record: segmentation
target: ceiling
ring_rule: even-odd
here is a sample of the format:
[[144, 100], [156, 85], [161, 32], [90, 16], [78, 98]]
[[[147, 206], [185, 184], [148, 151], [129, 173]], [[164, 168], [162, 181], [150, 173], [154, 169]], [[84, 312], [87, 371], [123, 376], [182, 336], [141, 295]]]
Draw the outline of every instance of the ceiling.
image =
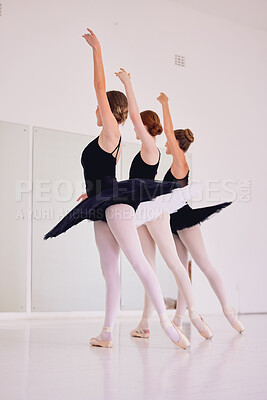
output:
[[171, 0], [183, 6], [194, 9], [198, 11], [244, 25], [248, 27], [267, 31], [267, 0]]

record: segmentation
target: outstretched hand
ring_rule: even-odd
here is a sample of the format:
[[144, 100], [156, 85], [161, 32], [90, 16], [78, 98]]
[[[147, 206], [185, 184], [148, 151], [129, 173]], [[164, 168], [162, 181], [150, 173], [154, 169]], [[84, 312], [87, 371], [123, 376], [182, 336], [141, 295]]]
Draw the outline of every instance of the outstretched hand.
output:
[[160, 96], [157, 97], [157, 100], [162, 104], [168, 103], [168, 99], [169, 100], [167, 96], [167, 95], [162, 92], [161, 91]]
[[86, 193], [82, 194], [77, 200], [78, 202], [80, 199], [84, 200], [88, 197]]
[[90, 33], [85, 34], [82, 36], [92, 48], [96, 48], [100, 46], [100, 44], [96, 36], [93, 31], [88, 28], [87, 27], [87, 31]]
[[115, 74], [121, 81], [124, 85], [128, 82], [130, 82], [131, 77], [129, 72], [128, 74], [127, 71], [122, 68], [121, 67], [119, 72], [115, 72]]

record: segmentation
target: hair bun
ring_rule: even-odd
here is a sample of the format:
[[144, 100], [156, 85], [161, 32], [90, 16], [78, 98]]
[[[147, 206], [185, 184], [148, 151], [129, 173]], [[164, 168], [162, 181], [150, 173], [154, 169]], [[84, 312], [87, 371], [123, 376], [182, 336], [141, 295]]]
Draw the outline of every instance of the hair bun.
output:
[[127, 98], [124, 93], [123, 93], [119, 91], [110, 91], [106, 92], [107, 97], [111, 111], [115, 118], [118, 123], [118, 124], [125, 123], [123, 122], [127, 119], [128, 111], [128, 103]]
[[128, 108], [123, 106], [117, 106], [115, 111], [113, 113], [116, 119], [119, 124], [124, 122], [127, 118], [128, 112]]
[[156, 136], [161, 134], [163, 130], [163, 129], [160, 123], [155, 123], [150, 129], [150, 133], [152, 136]]
[[140, 115], [143, 123], [147, 128], [147, 129], [150, 135], [154, 137], [161, 134], [163, 131], [163, 130], [159, 117], [156, 113], [151, 110], [146, 110], [140, 113]]
[[185, 129], [185, 136], [190, 143], [192, 143], [194, 140], [194, 136], [190, 129]]

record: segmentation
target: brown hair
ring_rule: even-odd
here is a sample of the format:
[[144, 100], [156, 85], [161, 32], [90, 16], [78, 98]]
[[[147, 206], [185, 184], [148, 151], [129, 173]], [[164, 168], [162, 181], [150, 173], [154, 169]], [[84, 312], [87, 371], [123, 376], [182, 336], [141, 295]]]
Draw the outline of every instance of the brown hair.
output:
[[124, 123], [127, 118], [128, 114], [128, 103], [127, 98], [122, 92], [118, 91], [109, 91], [107, 92], [106, 92], [111, 111], [119, 124]]
[[194, 140], [194, 136], [190, 129], [177, 129], [179, 130], [175, 130], [174, 133], [176, 138], [179, 143], [180, 148], [185, 152], [186, 152], [191, 144]]
[[156, 136], [161, 134], [163, 130], [159, 117], [156, 113], [150, 110], [147, 110], [140, 113], [140, 114], [143, 124], [148, 128], [148, 132], [149, 132], [151, 136]]

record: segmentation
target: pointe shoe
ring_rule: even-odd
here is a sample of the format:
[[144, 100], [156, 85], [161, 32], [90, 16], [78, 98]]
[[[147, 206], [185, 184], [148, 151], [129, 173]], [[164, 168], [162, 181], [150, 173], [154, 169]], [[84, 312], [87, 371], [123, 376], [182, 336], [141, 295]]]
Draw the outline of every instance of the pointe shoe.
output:
[[[102, 340], [99, 335], [99, 337], [93, 338], [91, 338], [89, 343], [90, 343], [91, 346], [95, 346], [107, 348], [112, 348], [113, 346], [113, 342], [108, 340]], [[102, 332], [110, 332], [112, 331], [111, 327], [104, 327], [102, 330]]]
[[204, 320], [202, 316], [200, 315], [197, 316], [200, 317], [200, 318], [202, 322], [202, 326], [200, 330], [193, 322], [194, 319], [197, 319], [195, 318], [191, 318], [191, 320], [194, 325], [202, 337], [203, 337], [208, 340], [212, 338], [213, 337], [213, 333], [211, 329]]
[[225, 316], [228, 320], [232, 327], [238, 331], [240, 333], [241, 333], [245, 330], [244, 326], [238, 318], [236, 313], [234, 309], [231, 307], [229, 306], [227, 306], [223, 308], [223, 311]]
[[136, 328], [130, 332], [130, 334], [132, 337], [145, 338], [149, 338], [150, 336], [150, 331], [147, 327], [147, 329], [143, 329], [140, 325], [142, 325], [142, 321], [146, 326], [148, 326], [149, 320], [147, 317], [142, 317], [142, 318], [137, 328]]
[[188, 349], [186, 348], [190, 347], [190, 342], [187, 337], [183, 334], [179, 328], [177, 327], [168, 319], [168, 320], [161, 321], [161, 324], [164, 330], [169, 327], [172, 326], [175, 328], [179, 335], [179, 341], [176, 342], [170, 338], [174, 344], [178, 347], [184, 349]]
[[135, 329], [130, 332], [130, 334], [132, 337], [145, 338], [149, 338], [150, 336], [150, 330], [148, 329], [142, 330], [144, 329], [138, 328]]
[[200, 319], [201, 319], [203, 323], [203, 327], [199, 332], [204, 338], [208, 340], [212, 338], [213, 337], [213, 333], [211, 329], [204, 320], [202, 316], [200, 314]]

